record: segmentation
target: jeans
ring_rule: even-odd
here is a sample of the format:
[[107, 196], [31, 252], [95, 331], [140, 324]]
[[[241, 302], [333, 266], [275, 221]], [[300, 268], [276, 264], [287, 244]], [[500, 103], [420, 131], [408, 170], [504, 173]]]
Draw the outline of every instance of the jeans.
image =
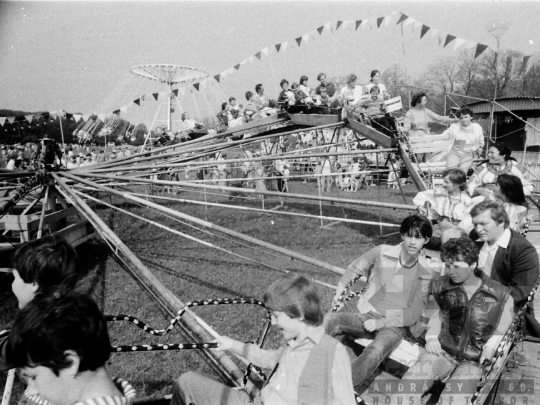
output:
[[391, 353], [401, 342], [406, 335], [406, 328], [391, 327], [382, 329], [372, 332], [367, 331], [363, 326], [364, 322], [370, 319], [377, 319], [381, 317], [375, 314], [345, 313], [327, 313], [324, 318], [323, 325], [327, 334], [338, 339], [343, 338], [349, 338], [353, 339], [362, 338], [373, 339], [373, 342], [365, 348], [361, 355], [352, 361], [352, 366], [353, 387], [357, 393], [364, 391], [363, 385], [378, 368], [383, 361], [388, 358]]
[[467, 174], [468, 171], [474, 163], [474, 159], [473, 152], [458, 152], [451, 150], [447, 158], [447, 169], [455, 168], [459, 168]]

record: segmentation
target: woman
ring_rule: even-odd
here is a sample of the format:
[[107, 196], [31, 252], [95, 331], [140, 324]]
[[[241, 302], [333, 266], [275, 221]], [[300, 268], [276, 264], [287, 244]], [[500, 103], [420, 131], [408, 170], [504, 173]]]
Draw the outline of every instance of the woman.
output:
[[460, 116], [460, 123], [453, 124], [443, 133], [449, 136], [449, 144], [448, 148], [449, 154], [447, 160], [447, 168], [458, 168], [467, 173], [472, 165], [474, 160], [475, 156], [481, 154], [484, 146], [484, 139], [482, 129], [480, 125], [472, 122], [474, 118], [474, 114], [470, 108], [462, 108]]
[[500, 175], [509, 174], [516, 176], [520, 179], [523, 185], [523, 190], [525, 195], [530, 195], [534, 188], [532, 184], [526, 180], [517, 166], [516, 160], [510, 156], [512, 150], [505, 144], [501, 142], [492, 145], [488, 151], [488, 161], [481, 164], [470, 178], [468, 186], [469, 195], [474, 196], [486, 196], [494, 191], [497, 183], [497, 179]]
[[298, 87], [303, 100], [306, 102], [311, 102], [310, 93], [311, 91], [307, 84], [308, 82], [308, 77], [306, 76], [301, 76]]
[[232, 116], [228, 110], [228, 104], [227, 102], [223, 102], [222, 104], [220, 113], [217, 114], [218, 119], [226, 126], [228, 127], [229, 125], [229, 121], [232, 120]]
[[356, 74], [350, 74], [347, 78], [347, 86], [343, 87], [340, 92], [340, 100], [342, 105], [345, 106], [348, 111], [350, 110], [353, 111], [355, 106], [360, 103], [362, 96], [362, 87], [356, 84], [357, 78]]
[[55, 405], [89, 405], [97, 403], [127, 405], [133, 401], [135, 394], [133, 389], [127, 382], [120, 380], [112, 380], [104, 367], [110, 357], [111, 349], [106, 322], [97, 305], [92, 299], [84, 295], [72, 292], [64, 295], [57, 293], [37, 296], [23, 309], [17, 315], [9, 335], [7, 351], [7, 361], [19, 370], [21, 378], [29, 385], [25, 394], [27, 402], [36, 403], [44, 403], [43, 399]]
[[281, 86], [282, 90], [279, 95], [278, 100], [279, 105], [284, 107], [285, 109], [289, 106], [294, 105], [296, 101], [294, 92], [292, 92], [289, 88], [289, 82], [285, 79], [283, 79], [280, 83], [280, 88]]
[[444, 123], [453, 122], [455, 119], [445, 116], [441, 116], [426, 108], [427, 102], [427, 98], [426, 94], [422, 92], [414, 95], [411, 102], [412, 108], [406, 113], [403, 130], [408, 133], [409, 137], [422, 137], [430, 134], [429, 123], [433, 122]]
[[[373, 127], [378, 130], [391, 137], [394, 137], [395, 125], [394, 118], [386, 114], [386, 107], [383, 100], [380, 96], [380, 90], [378, 86], [372, 86], [370, 90], [370, 98], [364, 100], [359, 103], [361, 109], [365, 108]], [[356, 115], [357, 113], [352, 114]]]
[[380, 79], [381, 75], [379, 70], [372, 70], [370, 76], [371, 78], [369, 83], [365, 86], [364, 92], [369, 93], [371, 88], [376, 85], [379, 89], [383, 98], [385, 99], [389, 98], [389, 95], [387, 91], [386, 87], [382, 82], [381, 84]]
[[[450, 228], [457, 227], [461, 221], [467, 216], [474, 203], [464, 190], [466, 183], [466, 175], [462, 170], [454, 168], [455, 169], [447, 169], [443, 174], [443, 186], [432, 190], [424, 191], [420, 192], [414, 197], [413, 202], [417, 207], [419, 214], [426, 216], [434, 222], [433, 238], [440, 238], [445, 230]], [[432, 244], [438, 244], [438, 240], [433, 240]]]

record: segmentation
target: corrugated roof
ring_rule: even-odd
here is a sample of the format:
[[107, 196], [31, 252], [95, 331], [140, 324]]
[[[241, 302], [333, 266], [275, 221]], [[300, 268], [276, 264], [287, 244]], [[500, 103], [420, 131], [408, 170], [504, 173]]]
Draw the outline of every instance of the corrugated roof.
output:
[[[497, 103], [512, 111], [519, 110], [540, 110], [540, 96], [531, 97], [523, 96], [516, 97], [502, 97], [496, 99]], [[478, 101], [466, 105], [471, 108], [474, 113], [489, 113], [491, 110], [491, 102], [487, 101]], [[502, 112], [507, 111], [499, 105], [495, 105], [494, 112]]]

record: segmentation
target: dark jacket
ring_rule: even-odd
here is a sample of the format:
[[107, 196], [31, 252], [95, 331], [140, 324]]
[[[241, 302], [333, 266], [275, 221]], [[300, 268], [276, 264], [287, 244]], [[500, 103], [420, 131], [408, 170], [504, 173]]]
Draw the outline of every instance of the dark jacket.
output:
[[[531, 243], [518, 233], [510, 229], [511, 237], [507, 249], [499, 247], [494, 259], [491, 275], [492, 279], [499, 282], [503, 285], [511, 288], [516, 312], [525, 304], [530, 293], [534, 286], [538, 283], [540, 275], [540, 269], [538, 253]], [[540, 325], [534, 315], [533, 303], [531, 302], [525, 314], [525, 329], [526, 335], [530, 335], [536, 337], [540, 337]], [[479, 248], [483, 246], [483, 242], [479, 242]]]
[[442, 312], [443, 324], [439, 338], [442, 348], [448, 353], [459, 359], [464, 359], [472, 361], [478, 361], [483, 351], [483, 347], [495, 331], [501, 317], [505, 303], [511, 293], [510, 288], [504, 286], [480, 272], [482, 284], [469, 300], [467, 294], [461, 284], [454, 283], [447, 274], [432, 281], [432, 292]]

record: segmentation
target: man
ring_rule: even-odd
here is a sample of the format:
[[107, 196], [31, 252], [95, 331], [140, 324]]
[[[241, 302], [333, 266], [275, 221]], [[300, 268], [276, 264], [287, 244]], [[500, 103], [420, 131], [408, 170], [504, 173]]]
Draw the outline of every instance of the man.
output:
[[345, 287], [354, 277], [361, 276], [368, 285], [366, 292], [361, 295], [357, 306], [358, 312], [345, 313], [341, 312], [326, 314], [323, 324], [328, 335], [347, 339], [368, 338], [374, 340], [352, 364], [353, 384], [356, 392], [360, 394], [365, 390], [364, 384], [406, 336], [420, 337], [424, 331], [421, 321], [421, 316], [427, 305], [431, 280], [438, 265], [421, 254], [422, 249], [432, 236], [432, 224], [426, 217], [415, 215], [407, 217], [401, 224], [400, 232], [403, 243], [395, 246], [381, 245], [372, 249], [353, 262], [339, 281], [333, 303], [337, 303]]
[[260, 111], [265, 113], [268, 115], [277, 114], [276, 106], [277, 108], [277, 101], [268, 99], [264, 95], [264, 88], [262, 84], [257, 84], [255, 88], [256, 94], [254, 97], [254, 101], [258, 106]]
[[195, 139], [204, 135], [208, 134], [208, 130], [205, 129], [203, 125], [190, 118], [189, 114], [185, 111], [182, 115], [183, 127], [184, 130], [191, 139]]
[[[496, 281], [512, 289], [512, 295], [515, 305], [514, 311], [516, 312], [527, 302], [527, 298], [531, 291], [538, 282], [540, 271], [538, 255], [535, 248], [522, 236], [509, 228], [509, 218], [503, 206], [491, 201], [485, 201], [474, 206], [471, 211], [474, 228], [479, 237], [479, 266], [483, 269], [484, 273]], [[534, 315], [533, 302], [530, 302], [525, 315], [525, 335], [540, 337], [540, 325]]]
[[335, 84], [327, 81], [326, 74], [321, 73], [317, 76], [317, 80], [321, 83], [320, 84], [315, 91], [317, 95], [322, 95], [324, 89], [329, 99], [328, 105], [332, 108], [336, 108], [339, 107], [339, 103], [337, 91]]
[[451, 375], [451, 379], [447, 383], [448, 387], [459, 387], [459, 395], [470, 396], [474, 391], [481, 375], [483, 362], [491, 360], [501, 340], [512, 321], [514, 301], [510, 289], [493, 280], [476, 267], [479, 263], [478, 250], [473, 241], [466, 237], [452, 239], [444, 245], [441, 257], [447, 268], [446, 275], [432, 279], [431, 288], [434, 299], [428, 308], [432, 313], [428, 325], [425, 350], [422, 349], [418, 362], [409, 368], [401, 380], [408, 386], [413, 384], [421, 390], [417, 392], [411, 390], [411, 403], [419, 404], [421, 395], [432, 386], [434, 380], [443, 380]]

